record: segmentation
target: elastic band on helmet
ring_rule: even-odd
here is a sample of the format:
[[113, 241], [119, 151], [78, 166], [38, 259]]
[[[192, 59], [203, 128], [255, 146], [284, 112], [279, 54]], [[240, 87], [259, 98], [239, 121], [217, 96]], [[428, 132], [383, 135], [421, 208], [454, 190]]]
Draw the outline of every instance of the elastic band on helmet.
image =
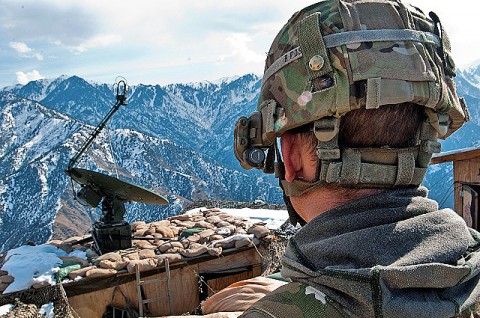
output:
[[[323, 41], [326, 48], [330, 48], [350, 44], [365, 42], [401, 41], [413, 41], [428, 44], [432, 44], [438, 47], [443, 51], [443, 40], [437, 35], [432, 33], [415, 30], [403, 29], [384, 29], [380, 30], [366, 30], [350, 31], [323, 36]], [[272, 64], [264, 73], [262, 85], [273, 75], [284, 67], [302, 57], [303, 55], [300, 47], [296, 47], [283, 55], [274, 62]], [[444, 58], [444, 54], [442, 54], [443, 60]]]

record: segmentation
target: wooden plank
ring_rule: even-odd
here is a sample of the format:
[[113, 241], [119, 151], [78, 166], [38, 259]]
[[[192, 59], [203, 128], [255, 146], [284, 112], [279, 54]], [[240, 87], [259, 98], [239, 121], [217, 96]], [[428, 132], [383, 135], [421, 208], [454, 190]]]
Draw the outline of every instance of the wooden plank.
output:
[[461, 215], [463, 208], [462, 185], [464, 184], [469, 185], [480, 185], [480, 158], [470, 159], [471, 160], [456, 161], [453, 163], [454, 177], [454, 208], [457, 213]]
[[255, 266], [253, 269], [253, 277], [256, 277], [261, 275], [262, 273], [262, 267], [260, 266]]
[[227, 276], [218, 278], [210, 279], [206, 281], [208, 290], [208, 297], [219, 291], [236, 282], [243, 280], [252, 278], [258, 276], [261, 271], [260, 265], [253, 267], [253, 270], [248, 270], [240, 273]]
[[[173, 304], [173, 314], [182, 314], [186, 312], [194, 310], [199, 304], [198, 284], [196, 275], [197, 269], [197, 264], [178, 269], [171, 271], [171, 279], [172, 293], [171, 297]], [[78, 314], [83, 317], [101, 318], [107, 306], [112, 303], [112, 296], [115, 287], [108, 288], [76, 296], [69, 297], [69, 302]], [[167, 296], [167, 291], [166, 282], [155, 284], [150, 284], [143, 286], [145, 299], [148, 299]], [[133, 305], [135, 310], [138, 310], [138, 302], [136, 281], [132, 281], [118, 286], [123, 293], [124, 293], [130, 304]], [[160, 316], [169, 314], [169, 308], [167, 300], [160, 300], [162, 301], [149, 303], [147, 307], [149, 312], [153, 315]], [[119, 308], [125, 309], [129, 307], [122, 295], [117, 291], [112, 305]], [[165, 272], [141, 278], [145, 280], [165, 278]]]
[[454, 209], [457, 213], [458, 214], [463, 217], [462, 208], [462, 198], [461, 193], [462, 189], [460, 177], [460, 171], [462, 170], [461, 166], [461, 162], [457, 161], [453, 161], [453, 177], [454, 181], [453, 185], [454, 189], [453, 188], [454, 194]]
[[[198, 290], [197, 269], [197, 264], [180, 269], [172, 270], [171, 273], [171, 286], [172, 292], [170, 296], [173, 304], [173, 314], [180, 315], [194, 310], [200, 303]], [[151, 284], [144, 286], [145, 299], [161, 297], [167, 297], [168, 295], [166, 281], [158, 284]], [[168, 303], [165, 299], [161, 301], [148, 304], [148, 309], [152, 315], [157, 316], [170, 315]], [[165, 273], [162, 273], [159, 278], [165, 278]]]
[[[112, 298], [115, 287], [112, 287], [76, 296], [69, 297], [69, 302], [76, 312], [82, 317], [101, 318], [106, 309], [107, 306], [112, 303]], [[118, 286], [119, 288], [134, 307], [138, 303], [135, 286], [136, 286], [135, 282], [132, 282]], [[113, 305], [119, 308], [125, 309], [129, 307], [120, 292], [117, 291], [113, 300]], [[137, 306], [133, 308], [137, 311]]]
[[220, 272], [248, 266], [260, 264], [261, 262], [261, 257], [258, 253], [256, 249], [252, 248], [252, 249], [245, 250], [237, 253], [226, 256], [221, 256], [218, 258], [204, 262], [198, 264], [198, 268], [200, 272], [205, 273], [216, 272]]
[[472, 197], [471, 188], [467, 186], [463, 186], [463, 198], [462, 202], [463, 204], [462, 213], [463, 218], [465, 221], [468, 227], [473, 227], [475, 224], [474, 216], [472, 216]]
[[480, 184], [480, 158], [471, 159], [466, 161], [458, 161], [454, 167], [457, 171], [457, 176], [456, 174], [457, 179], [455, 181], [471, 184]]
[[431, 163], [431, 164], [435, 164], [453, 161], [468, 160], [480, 157], [480, 148], [468, 151], [457, 153], [437, 156], [432, 158]]
[[479, 214], [480, 209], [479, 206], [479, 193], [475, 191], [472, 199], [473, 200], [472, 202], [474, 205], [473, 209], [475, 210], [473, 212], [475, 216], [475, 225], [474, 229], [475, 229], [478, 231], [480, 227]]

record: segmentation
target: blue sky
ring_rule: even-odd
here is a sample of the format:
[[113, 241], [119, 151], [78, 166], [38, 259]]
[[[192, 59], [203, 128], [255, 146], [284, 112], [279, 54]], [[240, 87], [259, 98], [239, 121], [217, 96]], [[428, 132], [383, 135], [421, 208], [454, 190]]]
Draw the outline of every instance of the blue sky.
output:
[[[314, 2], [302, 0], [291, 1], [257, 0], [230, 1], [226, 0], [183, 0], [179, 1], [147, 0], [130, 1], [90, 0], [73, 1], [69, 0], [0, 0], [0, 88], [41, 78], [54, 78], [64, 74], [77, 75], [88, 80], [110, 83], [119, 75], [126, 77], [130, 84], [162, 84], [208, 80], [249, 73], [262, 74], [265, 54], [277, 32], [293, 13]], [[437, 0], [411, 0], [410, 3], [419, 7], [425, 12], [436, 11], [452, 39], [453, 53], [457, 65], [463, 66], [480, 59], [480, 42], [478, 33], [480, 22], [478, 15], [480, 4], [479, 0], [459, 0], [455, 1]]]

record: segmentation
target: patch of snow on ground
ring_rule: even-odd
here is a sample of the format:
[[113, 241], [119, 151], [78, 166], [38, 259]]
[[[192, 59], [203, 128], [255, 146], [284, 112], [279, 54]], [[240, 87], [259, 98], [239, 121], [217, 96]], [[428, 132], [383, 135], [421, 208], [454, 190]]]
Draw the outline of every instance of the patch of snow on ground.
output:
[[49, 283], [51, 285], [55, 284], [54, 274], [58, 270], [58, 266], [62, 264], [62, 260], [56, 256], [65, 256], [68, 254], [52, 245], [39, 245], [37, 246], [22, 246], [18, 248], [10, 250], [7, 254], [5, 263], [1, 269], [6, 271], [15, 278], [14, 281], [7, 288], [4, 292], [5, 294], [30, 288], [34, 283], [45, 282]]
[[266, 223], [267, 228], [272, 229], [276, 229], [280, 227], [288, 218], [288, 214], [287, 210], [279, 210], [259, 209], [244, 208], [240, 209], [221, 209], [224, 211], [232, 215], [242, 217], [248, 218], [252, 222], [262, 222]]
[[55, 317], [54, 312], [54, 308], [53, 303], [50, 303], [42, 305], [39, 311], [40, 314], [42, 314], [47, 318], [53, 318]]
[[[234, 216], [243, 217], [249, 219], [251, 222], [256, 223], [261, 222], [266, 223], [267, 228], [272, 229], [278, 229], [288, 218], [288, 214], [287, 210], [281, 210], [259, 209], [245, 208], [239, 209], [221, 208], [221, 211], [230, 214]], [[187, 211], [185, 214], [193, 214], [198, 213], [201, 211], [207, 210], [207, 208], [203, 207], [202, 208], [198, 208]]]
[[0, 316], [4, 315], [11, 311], [14, 306], [13, 304], [7, 304], [0, 307]]
[[67, 255], [69, 256], [76, 257], [87, 260], [86, 252], [79, 250], [75, 250], [71, 252]]

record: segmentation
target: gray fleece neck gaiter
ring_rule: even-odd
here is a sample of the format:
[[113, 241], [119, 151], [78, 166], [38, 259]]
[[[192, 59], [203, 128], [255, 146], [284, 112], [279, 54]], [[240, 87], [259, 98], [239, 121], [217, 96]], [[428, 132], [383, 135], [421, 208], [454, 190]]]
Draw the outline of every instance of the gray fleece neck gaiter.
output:
[[323, 213], [307, 224], [290, 240], [283, 261], [282, 275], [315, 287], [341, 304], [356, 317], [452, 317], [471, 306], [480, 296], [480, 234], [468, 228], [462, 218], [450, 209], [439, 210], [436, 202], [427, 198], [427, 189], [421, 187], [391, 190], [356, 200]]

